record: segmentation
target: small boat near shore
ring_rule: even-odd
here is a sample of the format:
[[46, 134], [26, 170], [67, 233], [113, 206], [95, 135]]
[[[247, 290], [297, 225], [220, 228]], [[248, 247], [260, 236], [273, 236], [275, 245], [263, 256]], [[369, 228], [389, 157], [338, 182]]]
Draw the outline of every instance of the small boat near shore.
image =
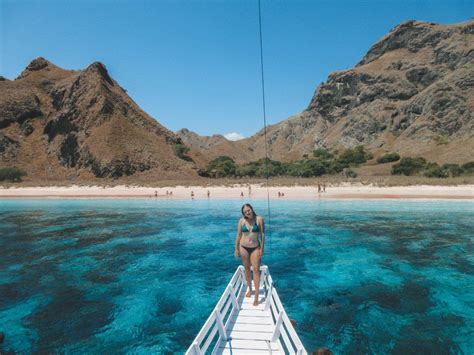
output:
[[230, 281], [213, 311], [186, 352], [186, 355], [209, 354], [307, 354], [280, 300], [267, 266], [261, 266], [261, 279], [259, 305], [253, 306], [253, 297], [249, 298], [245, 296], [247, 288], [243, 266], [239, 266]]

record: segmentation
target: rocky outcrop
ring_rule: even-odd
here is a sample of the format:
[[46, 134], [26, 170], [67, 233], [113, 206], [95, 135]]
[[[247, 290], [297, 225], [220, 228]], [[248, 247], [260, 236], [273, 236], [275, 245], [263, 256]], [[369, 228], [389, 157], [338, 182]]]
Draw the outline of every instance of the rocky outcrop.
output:
[[400, 49], [406, 49], [412, 53], [416, 53], [425, 48], [430, 47], [436, 47], [444, 40], [448, 39], [450, 36], [450, 31], [440, 26], [433, 23], [428, 23], [411, 20], [403, 23], [397, 26], [393, 29], [384, 37], [373, 46], [358, 64], [358, 66], [365, 65], [378, 59], [388, 52]]
[[0, 129], [5, 128], [14, 123], [23, 124], [25, 121], [39, 117], [43, 114], [40, 107], [40, 102], [37, 96], [33, 94], [20, 95], [14, 99], [10, 98], [4, 98], [0, 97]]
[[4, 161], [10, 159], [14, 159], [16, 156], [19, 145], [17, 141], [14, 140], [0, 132], [0, 161]]
[[184, 128], [175, 133], [180, 137], [184, 144], [195, 147], [199, 149], [207, 149], [219, 146], [219, 145], [224, 144], [230, 142], [222, 135], [217, 134], [212, 136], [201, 136], [196, 133]]

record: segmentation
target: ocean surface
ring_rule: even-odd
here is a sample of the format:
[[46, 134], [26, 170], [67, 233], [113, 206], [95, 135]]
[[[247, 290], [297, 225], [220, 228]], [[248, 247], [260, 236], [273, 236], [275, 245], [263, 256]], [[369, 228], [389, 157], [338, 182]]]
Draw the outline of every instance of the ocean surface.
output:
[[[0, 200], [0, 330], [5, 336], [0, 352], [33, 353], [183, 353], [204, 323], [240, 262], [233, 257], [236, 224], [240, 214], [241, 200], [212, 200], [178, 201], [149, 199], [139, 200]], [[297, 322], [297, 331], [308, 352], [320, 347], [327, 347], [335, 353], [354, 354], [370, 353], [375, 354], [473, 354], [474, 347], [474, 203], [447, 201], [271, 201], [270, 219], [265, 200], [250, 201], [267, 222], [267, 239], [264, 263], [268, 265], [287, 313]]]

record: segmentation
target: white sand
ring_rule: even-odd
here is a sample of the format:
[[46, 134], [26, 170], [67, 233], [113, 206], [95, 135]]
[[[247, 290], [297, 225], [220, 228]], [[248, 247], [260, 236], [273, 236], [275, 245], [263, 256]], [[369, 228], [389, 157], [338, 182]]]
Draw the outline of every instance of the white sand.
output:
[[[311, 187], [306, 186], [276, 187], [270, 186], [268, 190], [264, 185], [251, 185], [251, 198], [261, 199], [266, 198], [268, 192], [271, 199], [332, 199], [336, 198], [353, 199], [372, 199], [382, 198], [405, 199], [463, 199], [470, 200], [474, 199], [474, 185], [446, 186], [431, 186], [425, 185], [409, 186], [379, 187], [368, 185], [361, 185], [348, 184], [335, 186], [326, 185], [326, 192], [317, 193], [317, 186]], [[86, 186], [74, 186], [67, 187], [16, 187], [6, 188], [0, 187], [0, 198], [138, 198], [155, 198], [155, 190], [158, 198], [191, 199], [191, 192], [194, 192], [194, 199], [207, 199], [207, 191], [210, 191], [210, 198], [230, 199], [240, 199], [242, 192], [245, 199], [249, 197], [249, 190], [248, 185], [236, 185], [232, 187], [216, 186], [208, 187], [192, 186], [162, 187], [158, 188], [122, 186], [110, 187]], [[283, 193], [283, 197], [278, 197], [278, 192]], [[167, 192], [172, 192], [172, 195], [167, 195]]]

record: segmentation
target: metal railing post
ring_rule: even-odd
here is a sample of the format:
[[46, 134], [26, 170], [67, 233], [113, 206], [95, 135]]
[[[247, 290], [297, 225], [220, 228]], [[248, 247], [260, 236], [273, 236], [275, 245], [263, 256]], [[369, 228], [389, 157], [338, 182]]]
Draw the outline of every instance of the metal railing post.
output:
[[280, 336], [281, 328], [283, 321], [283, 317], [284, 311], [280, 311], [278, 315], [278, 318], [276, 323], [274, 332], [272, 338], [271, 342], [276, 342]]
[[235, 296], [234, 289], [231, 284], [230, 287], [230, 293], [231, 301], [233, 305], [235, 310], [239, 309], [238, 303], [236, 298]]
[[192, 348], [192, 349], [194, 353], [194, 354], [199, 355], [201, 355], [201, 352], [198, 344], [196, 343], [198, 342], [194, 342]]
[[220, 335], [224, 341], [227, 341], [227, 338], [226, 331], [223, 324], [222, 318], [218, 309], [215, 309], [215, 312], [216, 322]]
[[271, 284], [270, 287], [269, 292], [267, 292], [266, 299], [265, 307], [264, 310], [267, 311], [270, 309], [272, 296], [273, 290], [273, 284]]

